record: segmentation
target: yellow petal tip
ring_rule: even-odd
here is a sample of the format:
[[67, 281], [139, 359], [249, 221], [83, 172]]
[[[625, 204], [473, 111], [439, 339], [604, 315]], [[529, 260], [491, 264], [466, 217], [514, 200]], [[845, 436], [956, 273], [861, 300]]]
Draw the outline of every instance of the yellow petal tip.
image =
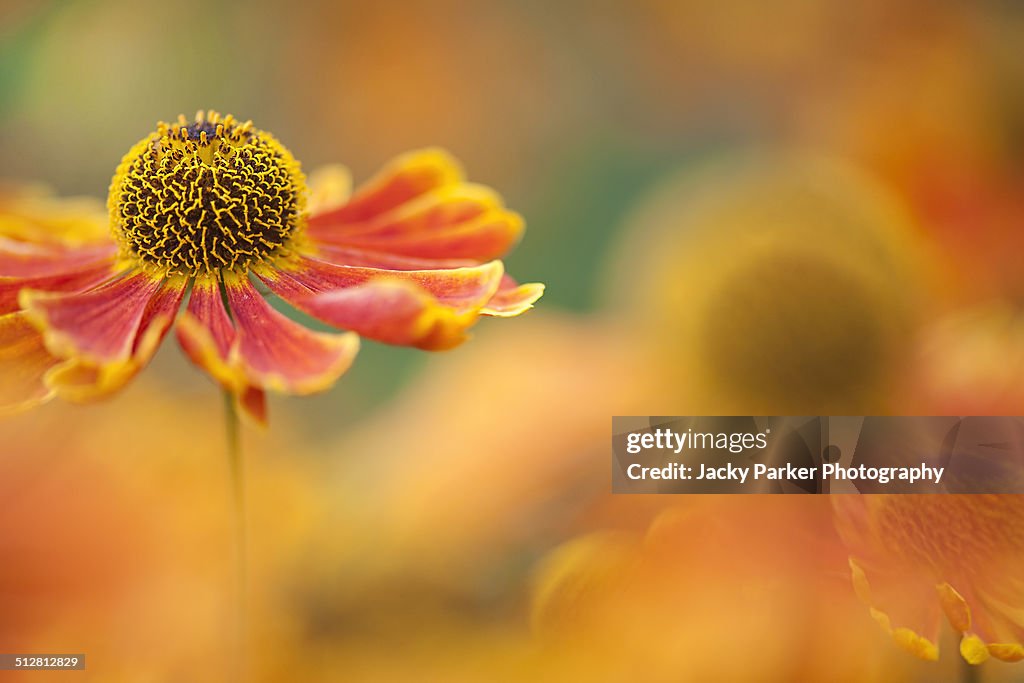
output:
[[960, 645], [960, 652], [965, 661], [973, 665], [981, 664], [991, 656], [988, 648], [982, 640], [977, 635], [965, 635], [962, 639]]
[[892, 635], [893, 640], [902, 648], [920, 658], [929, 661], [937, 661], [939, 656], [938, 646], [931, 641], [908, 628], [901, 627], [893, 630]]

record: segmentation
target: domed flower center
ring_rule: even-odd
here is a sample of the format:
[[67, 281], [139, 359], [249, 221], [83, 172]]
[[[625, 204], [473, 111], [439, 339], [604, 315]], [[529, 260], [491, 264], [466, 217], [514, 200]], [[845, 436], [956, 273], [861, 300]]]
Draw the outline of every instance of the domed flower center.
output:
[[191, 124], [181, 116], [176, 124], [159, 123], [157, 131], [135, 145], [124, 157], [112, 180], [108, 202], [114, 235], [122, 247], [122, 253], [161, 273], [191, 276], [223, 270], [243, 271], [269, 258], [284, 254], [305, 223], [306, 180], [291, 153], [269, 134], [253, 128], [251, 122], [241, 123], [212, 111], [199, 113]]

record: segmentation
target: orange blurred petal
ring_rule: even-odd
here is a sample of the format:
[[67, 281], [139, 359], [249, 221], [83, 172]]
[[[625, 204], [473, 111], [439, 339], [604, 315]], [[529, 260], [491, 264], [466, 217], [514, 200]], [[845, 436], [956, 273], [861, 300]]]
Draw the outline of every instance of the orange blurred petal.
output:
[[961, 634], [971, 630], [971, 614], [970, 609], [963, 597], [948, 583], [942, 583], [935, 587], [943, 609], [952, 627]]
[[0, 276], [5, 278], [24, 277], [39, 277], [64, 273], [70, 270], [78, 270], [113, 260], [116, 250], [115, 244], [111, 243], [72, 248], [57, 244], [29, 242], [0, 237]]
[[244, 415], [251, 419], [259, 426], [266, 427], [268, 423], [268, 419], [266, 401], [266, 394], [262, 389], [250, 386], [241, 392], [235, 395], [236, 408]]
[[985, 661], [990, 657], [990, 653], [984, 642], [977, 635], [964, 635], [960, 644], [960, 652], [965, 661], [972, 665], [976, 665]]
[[1018, 662], [1024, 660], [1024, 645], [1013, 643], [994, 643], [987, 646], [989, 653], [994, 657], [1002, 661], [1009, 662]]
[[357, 189], [349, 202], [341, 207], [310, 217], [310, 230], [326, 229], [343, 224], [363, 222], [383, 214], [398, 206], [434, 189], [458, 182], [463, 175], [457, 163], [448, 153], [438, 149], [425, 149], [404, 154], [391, 162], [372, 179]]
[[308, 177], [307, 182], [309, 193], [307, 208], [311, 215], [315, 215], [339, 208], [347, 202], [351, 194], [351, 175], [347, 167], [337, 164], [332, 164], [315, 169]]
[[0, 316], [0, 375], [3, 379], [0, 385], [0, 414], [7, 414], [30, 408], [51, 398], [54, 392], [43, 381], [47, 372], [60, 361], [46, 349], [41, 333], [19, 312]]

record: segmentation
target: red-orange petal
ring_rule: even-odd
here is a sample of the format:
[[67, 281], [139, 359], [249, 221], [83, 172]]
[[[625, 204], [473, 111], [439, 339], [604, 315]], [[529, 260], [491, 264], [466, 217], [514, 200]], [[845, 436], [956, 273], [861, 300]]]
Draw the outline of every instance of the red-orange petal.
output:
[[314, 259], [303, 259], [300, 267], [271, 273], [261, 271], [260, 276], [273, 291], [296, 307], [329, 324], [356, 332], [363, 336], [386, 343], [436, 350], [452, 348], [468, 338], [466, 332], [476, 321], [478, 316], [512, 317], [527, 311], [543, 293], [544, 286], [536, 283], [520, 285], [503, 273], [503, 267], [496, 261], [481, 265], [435, 270], [394, 270], [335, 265]]
[[385, 279], [353, 287], [328, 292], [296, 301], [295, 305], [311, 315], [329, 324], [355, 332], [362, 336], [389, 344], [411, 346], [427, 350], [443, 350], [455, 347], [467, 339], [467, 331], [478, 317], [475, 311], [460, 312], [443, 305], [421, 288], [409, 282]]
[[425, 233], [394, 235], [372, 233], [344, 238], [344, 244], [360, 248], [426, 259], [463, 259], [483, 261], [501, 257], [518, 241], [523, 231], [523, 223], [520, 215], [504, 210], [495, 210], [467, 222]]
[[131, 345], [131, 352], [128, 357], [98, 362], [86, 357], [73, 357], [53, 368], [45, 378], [47, 384], [63, 399], [80, 403], [98, 400], [118, 391], [141, 371], [152, 358], [170, 327], [176, 315], [186, 288], [186, 278], [177, 277], [165, 280], [147, 302]]
[[329, 230], [315, 222], [310, 228], [310, 232], [327, 240], [343, 240], [350, 237], [374, 235], [379, 237], [392, 238], [432, 232], [468, 222], [501, 207], [500, 197], [492, 190], [481, 185], [466, 183], [456, 183], [435, 188], [388, 210], [361, 221], [338, 222]]
[[137, 272], [113, 280], [85, 292], [68, 294], [22, 290], [19, 301], [31, 321], [42, 330], [49, 350], [59, 357], [80, 357], [99, 364], [126, 360], [131, 356], [139, 328], [150, 300], [161, 287], [161, 281], [145, 273]]
[[28, 242], [0, 237], [0, 277], [41, 277], [85, 269], [106, 262], [112, 262], [116, 253], [116, 247], [112, 242], [78, 247], [70, 247], [57, 244]]
[[176, 326], [176, 335], [181, 347], [191, 361], [209, 374], [222, 386], [236, 394], [245, 390], [247, 383], [244, 373], [239, 367], [231, 365], [230, 356], [236, 335], [234, 326], [224, 305], [218, 282], [214, 277], [199, 277], [194, 283], [187, 310], [181, 315]]
[[290, 302], [308, 295], [329, 292], [365, 284], [375, 280], [387, 279], [409, 283], [421, 288], [444, 305], [458, 312], [479, 311], [498, 290], [503, 274], [503, 266], [500, 261], [492, 261], [482, 265], [448, 269], [424, 270], [393, 270], [337, 265], [311, 258], [302, 258], [297, 268], [278, 271], [269, 276], [261, 271], [260, 276], [271, 289]]
[[393, 160], [372, 179], [357, 189], [349, 201], [341, 207], [310, 217], [310, 230], [318, 230], [338, 225], [364, 222], [381, 215], [405, 203], [434, 189], [458, 182], [462, 179], [462, 172], [458, 164], [448, 153], [438, 149], [427, 149], [408, 153]]
[[498, 195], [488, 188], [476, 184], [460, 183], [436, 188], [387, 212], [359, 222], [336, 222], [326, 225], [312, 222], [309, 233], [315, 242], [434, 260], [468, 259], [480, 262], [500, 257], [510, 249], [523, 233], [523, 221], [519, 215], [504, 208]]
[[62, 292], [81, 292], [99, 284], [112, 277], [112, 263], [101, 263], [57, 273], [30, 277], [0, 277], [0, 315], [21, 309], [18, 299], [21, 290], [26, 289], [37, 291]]
[[321, 241], [315, 244], [316, 259], [338, 265], [375, 268], [390, 270], [423, 270], [468, 267], [479, 265], [478, 261], [471, 259], [431, 259], [395, 254], [363, 248], [330, 243]]
[[271, 307], [246, 278], [228, 275], [225, 282], [228, 302], [236, 325], [236, 336], [230, 360], [243, 370], [249, 383], [254, 386], [291, 394], [310, 394], [327, 389], [349, 368], [358, 350], [359, 342], [355, 334], [328, 334], [314, 332], [294, 322]]
[[268, 424], [264, 390], [250, 384], [243, 368], [231, 351], [235, 347], [236, 333], [234, 325], [224, 305], [218, 280], [212, 277], [200, 277], [195, 281], [187, 310], [180, 317], [176, 326], [176, 335], [183, 350], [191, 361], [206, 372], [219, 384], [233, 394], [237, 409], [245, 416], [262, 426]]
[[236, 407], [242, 414], [247, 416], [257, 424], [264, 427], [268, 425], [268, 418], [265, 391], [259, 388], [250, 386], [245, 389], [241, 393], [235, 394]]
[[[473, 267], [477, 263], [470, 259], [429, 259], [371, 251], [366, 249], [321, 243], [317, 245], [320, 259], [329, 263], [389, 270], [423, 270]], [[502, 277], [499, 289], [480, 312], [483, 315], [498, 317], [514, 317], [530, 309], [535, 302], [543, 295], [545, 288], [543, 284], [537, 283], [519, 284], [507, 274]]]

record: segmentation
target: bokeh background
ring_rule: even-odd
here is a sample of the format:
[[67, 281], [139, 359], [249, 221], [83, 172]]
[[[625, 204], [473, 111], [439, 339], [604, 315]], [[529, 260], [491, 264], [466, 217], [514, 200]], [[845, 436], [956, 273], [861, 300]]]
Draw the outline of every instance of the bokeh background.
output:
[[[494, 680], [787, 681], [1011, 680], [1024, 674], [997, 662], [963, 674], [951, 633], [936, 664], [918, 661], [895, 646], [856, 602], [827, 500], [610, 496], [609, 429], [613, 414], [1021, 414], [1024, 409], [1024, 7], [1009, 0], [864, 0], [523, 2], [452, 0], [397, 2], [1, 1], [0, 10], [0, 178], [103, 201], [115, 163], [159, 121], [213, 107], [272, 131], [309, 169], [340, 161], [363, 180], [394, 155], [422, 146], [445, 146], [463, 162], [472, 180], [493, 186], [527, 219], [527, 236], [505, 264], [520, 281], [545, 281], [548, 294], [522, 319], [482, 322], [466, 347], [437, 355], [365, 343], [355, 366], [330, 393], [271, 402], [272, 429], [246, 432], [250, 549], [248, 674], [256, 681], [490, 681]], [[0, 422], [0, 651], [87, 652], [89, 669], [79, 681], [226, 681], [230, 660], [231, 529], [218, 392], [167, 343], [150, 369], [122, 395], [93, 407], [50, 406]]]

